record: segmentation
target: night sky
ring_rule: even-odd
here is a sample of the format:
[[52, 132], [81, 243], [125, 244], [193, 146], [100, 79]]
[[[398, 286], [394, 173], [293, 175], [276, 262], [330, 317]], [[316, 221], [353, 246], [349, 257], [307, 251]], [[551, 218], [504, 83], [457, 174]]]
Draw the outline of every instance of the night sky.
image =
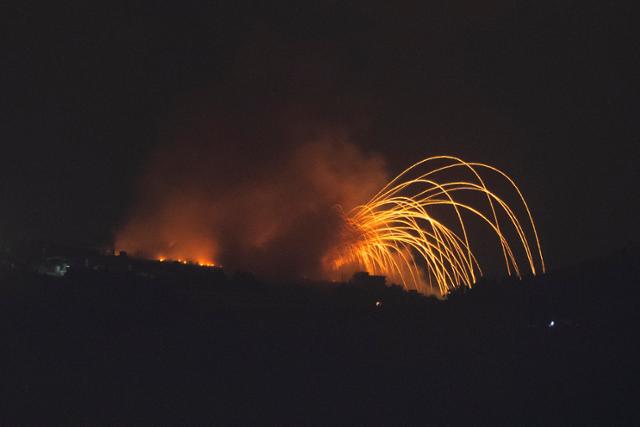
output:
[[[109, 244], [131, 208], [137, 181], [157, 147], [211, 120], [233, 129], [265, 128], [274, 111], [291, 113], [291, 118], [338, 124], [353, 130], [354, 140], [364, 151], [382, 154], [393, 173], [421, 158], [444, 153], [496, 165], [516, 179], [532, 207], [550, 267], [560, 267], [640, 242], [640, 228], [637, 219], [640, 141], [640, 48], [636, 17], [626, 7], [605, 2], [432, 2], [259, 2], [233, 2], [155, 4], [79, 2], [38, 7], [21, 4], [10, 7], [4, 15], [0, 107], [0, 129], [3, 149], [0, 158], [0, 240], [43, 239], [92, 246]], [[263, 150], [276, 137], [254, 138]]]

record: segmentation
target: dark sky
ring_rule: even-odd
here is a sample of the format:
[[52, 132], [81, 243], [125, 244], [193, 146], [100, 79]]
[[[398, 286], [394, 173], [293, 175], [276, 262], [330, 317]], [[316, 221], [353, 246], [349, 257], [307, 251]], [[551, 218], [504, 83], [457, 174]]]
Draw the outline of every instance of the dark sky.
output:
[[164, 3], [66, 2], [42, 8], [21, 3], [8, 8], [2, 30], [0, 129], [3, 150], [0, 159], [0, 239], [30, 238], [63, 240], [71, 243], [93, 245], [108, 243], [130, 208], [136, 183], [154, 149], [179, 128], [188, 128], [193, 120], [206, 121], [209, 113], [233, 127], [249, 127], [257, 120], [269, 120], [270, 111], [303, 110], [306, 117], [340, 123], [356, 128], [360, 147], [384, 155], [392, 173], [423, 157], [448, 153], [498, 166], [517, 180], [532, 206], [550, 266], [560, 266], [640, 242], [640, 228], [637, 223], [640, 126], [640, 47], [636, 16], [621, 3], [571, 1], [541, 2], [488, 1], [444, 2], [333, 1], [257, 2]]

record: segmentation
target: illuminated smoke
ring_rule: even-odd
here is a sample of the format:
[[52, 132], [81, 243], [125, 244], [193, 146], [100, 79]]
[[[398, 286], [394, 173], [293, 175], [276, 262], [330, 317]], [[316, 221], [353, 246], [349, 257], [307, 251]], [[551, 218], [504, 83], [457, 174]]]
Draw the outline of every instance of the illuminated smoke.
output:
[[343, 223], [342, 212], [364, 202], [386, 182], [384, 163], [380, 157], [365, 153], [350, 141], [346, 131], [328, 127], [302, 135], [298, 132], [280, 133], [285, 142], [265, 141], [265, 134], [274, 139], [273, 130], [262, 127], [247, 134], [217, 130], [199, 139], [195, 137], [165, 146], [155, 153], [138, 187], [136, 204], [129, 218], [116, 235], [115, 247], [134, 255], [151, 258], [182, 259], [196, 262], [221, 264], [230, 270], [247, 270], [265, 277], [280, 278], [305, 276], [323, 277], [322, 261], [329, 249], [339, 244]]

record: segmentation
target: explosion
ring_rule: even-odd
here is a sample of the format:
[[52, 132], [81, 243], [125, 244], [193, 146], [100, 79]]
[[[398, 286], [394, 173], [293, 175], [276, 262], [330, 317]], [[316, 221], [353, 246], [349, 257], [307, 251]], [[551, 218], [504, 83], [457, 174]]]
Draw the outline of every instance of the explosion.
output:
[[[520, 247], [526, 266], [534, 275], [539, 271], [545, 272], [544, 260], [536, 228], [529, 208], [520, 190], [509, 176], [495, 167], [480, 163], [469, 163], [452, 156], [436, 156], [419, 161], [405, 170], [387, 184], [367, 203], [357, 206], [344, 215], [343, 243], [325, 257], [325, 265], [334, 272], [361, 270], [388, 276], [392, 282], [401, 284], [407, 289], [414, 289], [424, 294], [444, 296], [454, 289], [463, 286], [471, 287], [483, 272], [472, 249], [465, 218], [471, 215], [489, 226], [499, 243], [508, 274], [521, 277], [522, 271], [516, 255], [516, 246]], [[488, 188], [480, 172], [490, 172], [508, 183], [518, 196], [519, 203], [526, 214], [523, 222], [504, 199]], [[467, 178], [462, 180], [441, 180], [442, 176], [452, 172], [466, 172]], [[449, 209], [450, 215], [436, 216], [435, 210]], [[447, 226], [445, 218], [454, 218], [453, 224]], [[515, 239], [509, 239], [508, 228], [514, 235]]]
[[[343, 129], [320, 126], [311, 131], [277, 133], [265, 121], [244, 132], [235, 127], [214, 126], [214, 131], [202, 131], [157, 149], [139, 183], [134, 209], [116, 234], [115, 247], [135, 256], [207, 266], [222, 265], [231, 271], [249, 271], [261, 277], [277, 280], [305, 277], [344, 280], [358, 270], [387, 276], [389, 281], [428, 295], [444, 296], [457, 287], [471, 287], [482, 274], [483, 254], [471, 245], [471, 241], [484, 242], [496, 239], [509, 275], [544, 272], [544, 261], [532, 215], [519, 189], [511, 178], [494, 167], [449, 156], [431, 157], [412, 165], [390, 181], [382, 157], [362, 151]], [[496, 178], [514, 193], [517, 203], [509, 205], [507, 199], [491, 189]], [[253, 141], [264, 137], [268, 143], [257, 145]], [[488, 229], [489, 237], [482, 236], [482, 229]]]

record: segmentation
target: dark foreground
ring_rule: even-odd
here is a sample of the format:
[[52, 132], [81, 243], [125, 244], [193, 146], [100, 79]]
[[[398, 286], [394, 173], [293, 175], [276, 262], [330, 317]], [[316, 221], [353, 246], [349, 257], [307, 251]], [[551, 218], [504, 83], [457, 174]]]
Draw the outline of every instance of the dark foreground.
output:
[[483, 425], [638, 425], [638, 326], [639, 268], [637, 252], [629, 251], [570, 270], [557, 272], [540, 279], [501, 284], [481, 283], [472, 291], [441, 302], [389, 290], [348, 288], [269, 287], [243, 277], [204, 284], [187, 278], [182, 283], [134, 278], [125, 274], [80, 275], [59, 279], [7, 271], [0, 276], [2, 398], [0, 412], [4, 424], [109, 425], [113, 424], [312, 425], [431, 425], [454, 424]]

